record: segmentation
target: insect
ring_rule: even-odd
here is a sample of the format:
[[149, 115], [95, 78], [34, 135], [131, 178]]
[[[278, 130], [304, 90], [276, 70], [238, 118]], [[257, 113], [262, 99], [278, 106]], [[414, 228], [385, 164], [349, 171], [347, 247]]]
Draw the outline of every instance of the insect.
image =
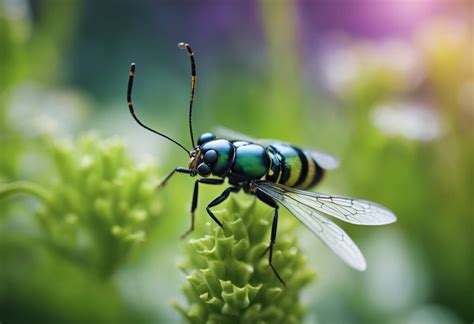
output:
[[339, 257], [350, 266], [360, 271], [366, 270], [366, 262], [360, 250], [346, 233], [326, 216], [331, 216], [349, 223], [363, 225], [381, 225], [396, 222], [396, 217], [391, 211], [375, 203], [363, 200], [306, 191], [320, 182], [326, 170], [335, 169], [339, 163], [337, 159], [327, 153], [302, 148], [278, 141], [258, 141], [237, 133], [229, 134], [228, 139], [216, 137], [213, 133], [203, 133], [195, 144], [192, 125], [193, 104], [196, 84], [196, 66], [194, 54], [189, 44], [179, 42], [178, 47], [186, 51], [191, 62], [191, 92], [189, 104], [189, 127], [192, 149], [188, 150], [185, 146], [168, 136], [142, 123], [135, 113], [131, 98], [136, 66], [131, 63], [127, 93], [127, 100], [130, 113], [137, 123], [146, 129], [171, 141], [184, 150], [190, 159], [187, 167], [177, 167], [169, 173], [158, 187], [163, 187], [175, 173], [185, 173], [192, 177], [199, 176], [194, 185], [191, 207], [191, 225], [183, 237], [193, 231], [200, 185], [222, 185], [227, 178], [229, 185], [221, 194], [207, 205], [206, 211], [215, 223], [223, 228], [221, 221], [216, 217], [211, 209], [225, 201], [231, 193], [235, 193], [241, 190], [256, 197], [274, 210], [270, 241], [265, 253], [269, 252], [268, 263], [283, 287], [285, 283], [272, 263], [273, 248], [276, 241], [279, 210], [280, 204], [286, 208]]

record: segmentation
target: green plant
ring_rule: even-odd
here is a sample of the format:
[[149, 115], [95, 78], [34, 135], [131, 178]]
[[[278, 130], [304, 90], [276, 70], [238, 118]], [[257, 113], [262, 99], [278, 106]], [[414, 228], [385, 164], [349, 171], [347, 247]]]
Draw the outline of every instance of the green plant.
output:
[[268, 255], [262, 256], [268, 245], [273, 212], [253, 199], [251, 204], [244, 205], [237, 199], [231, 199], [225, 209], [215, 214], [223, 221], [224, 229], [211, 225], [206, 227], [206, 234], [197, 239], [190, 240], [187, 250], [187, 259], [181, 268], [187, 275], [187, 281], [183, 289], [189, 305], [185, 307], [177, 304], [177, 308], [190, 323], [299, 323], [305, 312], [298, 298], [301, 289], [312, 280], [314, 274], [307, 268], [305, 258], [298, 246], [294, 230], [283, 223], [279, 230], [274, 252], [273, 263], [287, 284], [287, 288], [283, 287], [274, 274], [268, 264]]
[[4, 184], [0, 188], [0, 198], [17, 193], [25, 193], [36, 197], [41, 203], [35, 214], [42, 233], [41, 240], [46, 246], [70, 261], [102, 277], [108, 277], [114, 272], [127, 255], [134, 243], [144, 240], [148, 229], [155, 220], [159, 209], [156, 197], [156, 182], [154, 169], [151, 165], [138, 166], [128, 157], [124, 144], [116, 139], [101, 139], [93, 135], [85, 135], [75, 142], [46, 141], [46, 147], [53, 159], [54, 178], [40, 183], [22, 181]]

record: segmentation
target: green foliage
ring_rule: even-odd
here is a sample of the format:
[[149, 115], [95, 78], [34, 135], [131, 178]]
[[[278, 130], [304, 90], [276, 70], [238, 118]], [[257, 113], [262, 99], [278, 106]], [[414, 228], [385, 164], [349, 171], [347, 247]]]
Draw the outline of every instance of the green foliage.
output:
[[0, 188], [0, 197], [20, 192], [27, 193], [37, 197], [41, 202], [41, 206], [36, 212], [36, 217], [43, 233], [43, 239], [45, 244], [59, 254], [76, 264], [85, 267], [100, 276], [107, 277], [113, 273], [135, 243], [145, 240], [147, 230], [156, 218], [159, 207], [156, 198], [156, 185], [157, 179], [153, 177], [154, 171], [151, 166], [137, 167], [127, 154], [125, 147], [121, 141], [114, 139], [101, 140], [92, 134], [81, 137], [77, 142], [48, 142], [48, 148], [56, 174], [54, 178], [44, 183], [17, 182], [4, 185]]
[[250, 205], [243, 205], [238, 198], [230, 200], [226, 208], [215, 215], [224, 223], [224, 230], [213, 224], [206, 227], [206, 234], [198, 239], [190, 240], [187, 252], [187, 262], [181, 266], [187, 276], [187, 282], [183, 289], [187, 299], [189, 306], [176, 306], [185, 318], [192, 323], [299, 323], [304, 315], [304, 309], [299, 300], [299, 294], [304, 286], [312, 280], [314, 274], [307, 268], [305, 258], [300, 250], [293, 230], [284, 226], [280, 226], [274, 251], [273, 264], [287, 284], [286, 289], [281, 285], [268, 264], [268, 254], [262, 256], [269, 242], [273, 211], [259, 203], [254, 199]]

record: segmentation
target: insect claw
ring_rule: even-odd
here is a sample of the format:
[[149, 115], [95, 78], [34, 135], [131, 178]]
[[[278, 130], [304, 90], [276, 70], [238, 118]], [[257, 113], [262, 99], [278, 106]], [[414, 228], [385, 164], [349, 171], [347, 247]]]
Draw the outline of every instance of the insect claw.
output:
[[163, 181], [161, 182], [156, 186], [156, 190], [159, 191], [163, 189], [164, 188], [167, 181]]
[[270, 248], [270, 246], [267, 246], [266, 248], [260, 256], [260, 258], [264, 257], [269, 250]]
[[283, 286], [286, 290], [286, 286], [287, 287], [285, 282], [284, 281], [280, 276], [272, 264], [271, 263], [269, 264], [274, 273], [279, 281]]
[[192, 229], [189, 230], [185, 232], [185, 233], [180, 236], [181, 241], [182, 240], [186, 238], [192, 231]]
[[[270, 259], [268, 264], [274, 273], [278, 280], [283, 286], [285, 288], [286, 288], [286, 284], [277, 271], [274, 267]], [[271, 246], [270, 244], [263, 252], [260, 256], [260, 258], [264, 257], [269, 250], [270, 250]]]

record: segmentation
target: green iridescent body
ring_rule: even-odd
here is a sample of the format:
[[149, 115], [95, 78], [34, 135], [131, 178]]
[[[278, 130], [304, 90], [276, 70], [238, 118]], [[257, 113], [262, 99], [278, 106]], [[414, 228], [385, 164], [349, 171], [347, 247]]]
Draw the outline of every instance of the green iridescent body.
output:
[[264, 176], [267, 172], [270, 165], [270, 159], [265, 148], [259, 145], [255, 144], [248, 143], [248, 144], [236, 147], [236, 157], [232, 169], [232, 173], [242, 181], [247, 181], [253, 179], [259, 179]]
[[[260, 179], [282, 184], [286, 186], [306, 189], [311, 187], [321, 180], [323, 174], [323, 170], [309, 153], [293, 145], [277, 143], [266, 146], [248, 141], [231, 141], [223, 139], [215, 139], [214, 135], [206, 133], [199, 138], [198, 145], [200, 145], [200, 157], [197, 157], [196, 165], [205, 164], [209, 167], [211, 173], [204, 176], [212, 175], [220, 177], [228, 177], [231, 184], [241, 184], [252, 180], [256, 180]], [[204, 157], [211, 149], [217, 153], [217, 158], [210, 164]]]

